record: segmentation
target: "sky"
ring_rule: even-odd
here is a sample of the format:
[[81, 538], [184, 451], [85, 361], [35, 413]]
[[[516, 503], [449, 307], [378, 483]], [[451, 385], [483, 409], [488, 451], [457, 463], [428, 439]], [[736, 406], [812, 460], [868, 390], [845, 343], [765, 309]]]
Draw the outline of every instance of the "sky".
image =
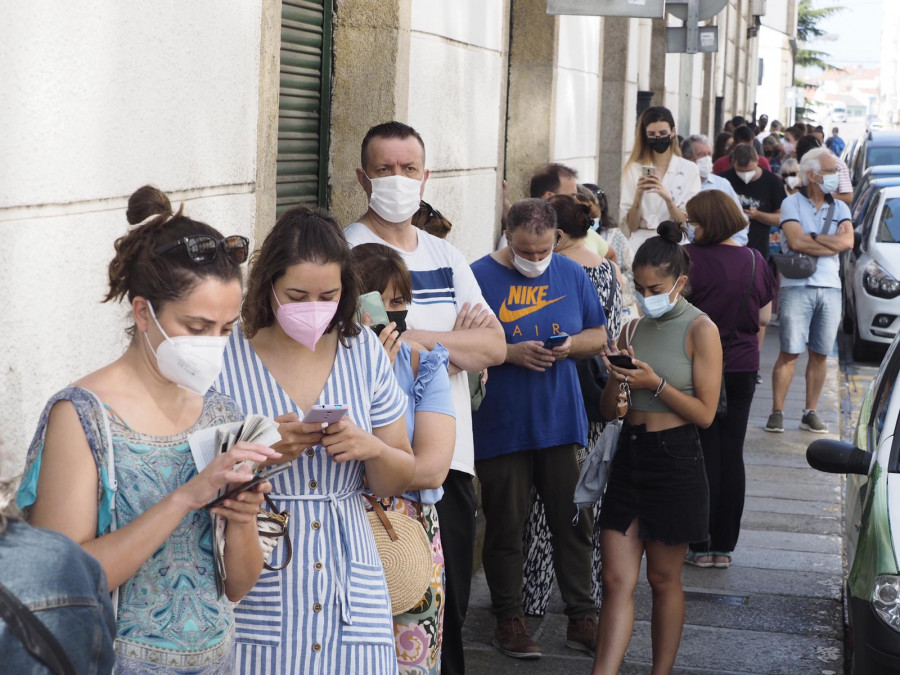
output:
[[896, 2], [900, 0], [814, 0], [814, 7], [843, 6], [847, 8], [820, 22], [819, 26], [831, 34], [813, 44], [814, 49], [826, 52], [831, 56], [824, 58], [828, 62], [839, 67], [858, 65], [869, 67], [878, 66], [881, 58], [881, 18], [883, 2]]

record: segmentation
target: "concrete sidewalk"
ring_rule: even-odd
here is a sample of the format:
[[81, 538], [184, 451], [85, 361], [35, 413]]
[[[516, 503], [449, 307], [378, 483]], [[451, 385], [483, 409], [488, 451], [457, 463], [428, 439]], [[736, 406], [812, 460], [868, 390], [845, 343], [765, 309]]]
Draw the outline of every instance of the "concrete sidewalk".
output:
[[[771, 371], [778, 353], [778, 326], [771, 328], [765, 340], [761, 366], [763, 381], [755, 395], [745, 446], [747, 484], [743, 528], [731, 568], [725, 570], [684, 567], [683, 580], [686, 593], [686, 621], [675, 672], [729, 674], [770, 673], [829, 675], [843, 673], [843, 637], [841, 592], [841, 476], [820, 473], [807, 466], [804, 453], [809, 442], [821, 436], [798, 430], [804, 399], [805, 356], [800, 359], [786, 405], [784, 434], [766, 433], [763, 428], [771, 408]], [[472, 596], [465, 631], [468, 672], [475, 674], [542, 673], [573, 675], [590, 671], [592, 660], [565, 647], [566, 618], [556, 589], [546, 617], [527, 619], [529, 628], [543, 649], [543, 658], [528, 663], [503, 656], [490, 645], [495, 623], [482, 570], [473, 579]], [[636, 595], [636, 627], [621, 673], [650, 673], [650, 590], [643, 576]], [[839, 436], [839, 363], [832, 357], [818, 413], [835, 437]]]

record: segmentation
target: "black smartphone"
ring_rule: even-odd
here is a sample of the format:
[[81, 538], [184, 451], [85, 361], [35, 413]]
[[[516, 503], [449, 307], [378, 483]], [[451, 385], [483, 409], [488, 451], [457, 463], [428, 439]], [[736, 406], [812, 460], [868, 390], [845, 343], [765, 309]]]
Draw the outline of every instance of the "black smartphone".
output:
[[543, 349], [552, 349], [561, 346], [569, 337], [569, 335], [565, 333], [560, 333], [560, 334], [549, 336], [543, 345]]
[[616, 354], [614, 355], [608, 355], [606, 357], [610, 364], [616, 367], [626, 369], [637, 369], [637, 366], [633, 362], [631, 357], [627, 354]]
[[260, 483], [290, 468], [291, 463], [274, 466], [262, 471], [252, 479], [241, 484], [229, 491], [213, 500], [204, 506], [205, 509], [211, 509], [221, 504], [224, 500], [234, 498], [240, 493], [251, 489]]

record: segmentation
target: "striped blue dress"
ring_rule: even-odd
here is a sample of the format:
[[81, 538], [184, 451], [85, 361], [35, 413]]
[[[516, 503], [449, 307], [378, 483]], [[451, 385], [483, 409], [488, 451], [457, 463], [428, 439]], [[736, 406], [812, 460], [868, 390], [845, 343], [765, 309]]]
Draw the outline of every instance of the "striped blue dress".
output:
[[[360, 496], [363, 485], [364, 463], [356, 461], [335, 463], [320, 445], [306, 450], [290, 469], [273, 478], [272, 498], [279, 510], [290, 510], [289, 530], [293, 545], [293, 560], [284, 571], [273, 572], [264, 570], [255, 588], [235, 607], [236, 635], [236, 673], [321, 674], [392, 674], [397, 672], [390, 604], [381, 563]], [[339, 344], [333, 369], [316, 404], [348, 404], [353, 421], [366, 431], [389, 424], [403, 417], [408, 401], [396, 381], [386, 352], [371, 331], [364, 330], [360, 336], [347, 340], [348, 347]], [[238, 327], [233, 331], [225, 355], [225, 364], [216, 388], [235, 399], [244, 412], [274, 417], [291, 411], [304, 416], [264, 365]], [[275, 550], [273, 563], [280, 564], [281, 544]]]

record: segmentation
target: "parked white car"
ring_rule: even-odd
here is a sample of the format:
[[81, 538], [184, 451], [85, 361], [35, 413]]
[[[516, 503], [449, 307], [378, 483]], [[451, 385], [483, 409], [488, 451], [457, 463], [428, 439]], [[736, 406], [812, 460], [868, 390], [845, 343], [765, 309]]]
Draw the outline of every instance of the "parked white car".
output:
[[844, 581], [845, 603], [849, 625], [850, 675], [866, 675], [900, 672], [900, 505], [900, 387], [896, 386], [900, 372], [900, 338], [894, 342], [864, 398], [853, 443], [825, 439], [814, 442], [807, 448], [807, 460], [812, 467], [821, 471], [846, 474], [843, 538], [847, 575]]
[[900, 187], [887, 187], [880, 190], [878, 196], [862, 214], [862, 222], [856, 223], [854, 248], [849, 252], [844, 269], [844, 329], [853, 331], [853, 357], [857, 360], [871, 360], [884, 350], [880, 345], [889, 345], [900, 330]]

